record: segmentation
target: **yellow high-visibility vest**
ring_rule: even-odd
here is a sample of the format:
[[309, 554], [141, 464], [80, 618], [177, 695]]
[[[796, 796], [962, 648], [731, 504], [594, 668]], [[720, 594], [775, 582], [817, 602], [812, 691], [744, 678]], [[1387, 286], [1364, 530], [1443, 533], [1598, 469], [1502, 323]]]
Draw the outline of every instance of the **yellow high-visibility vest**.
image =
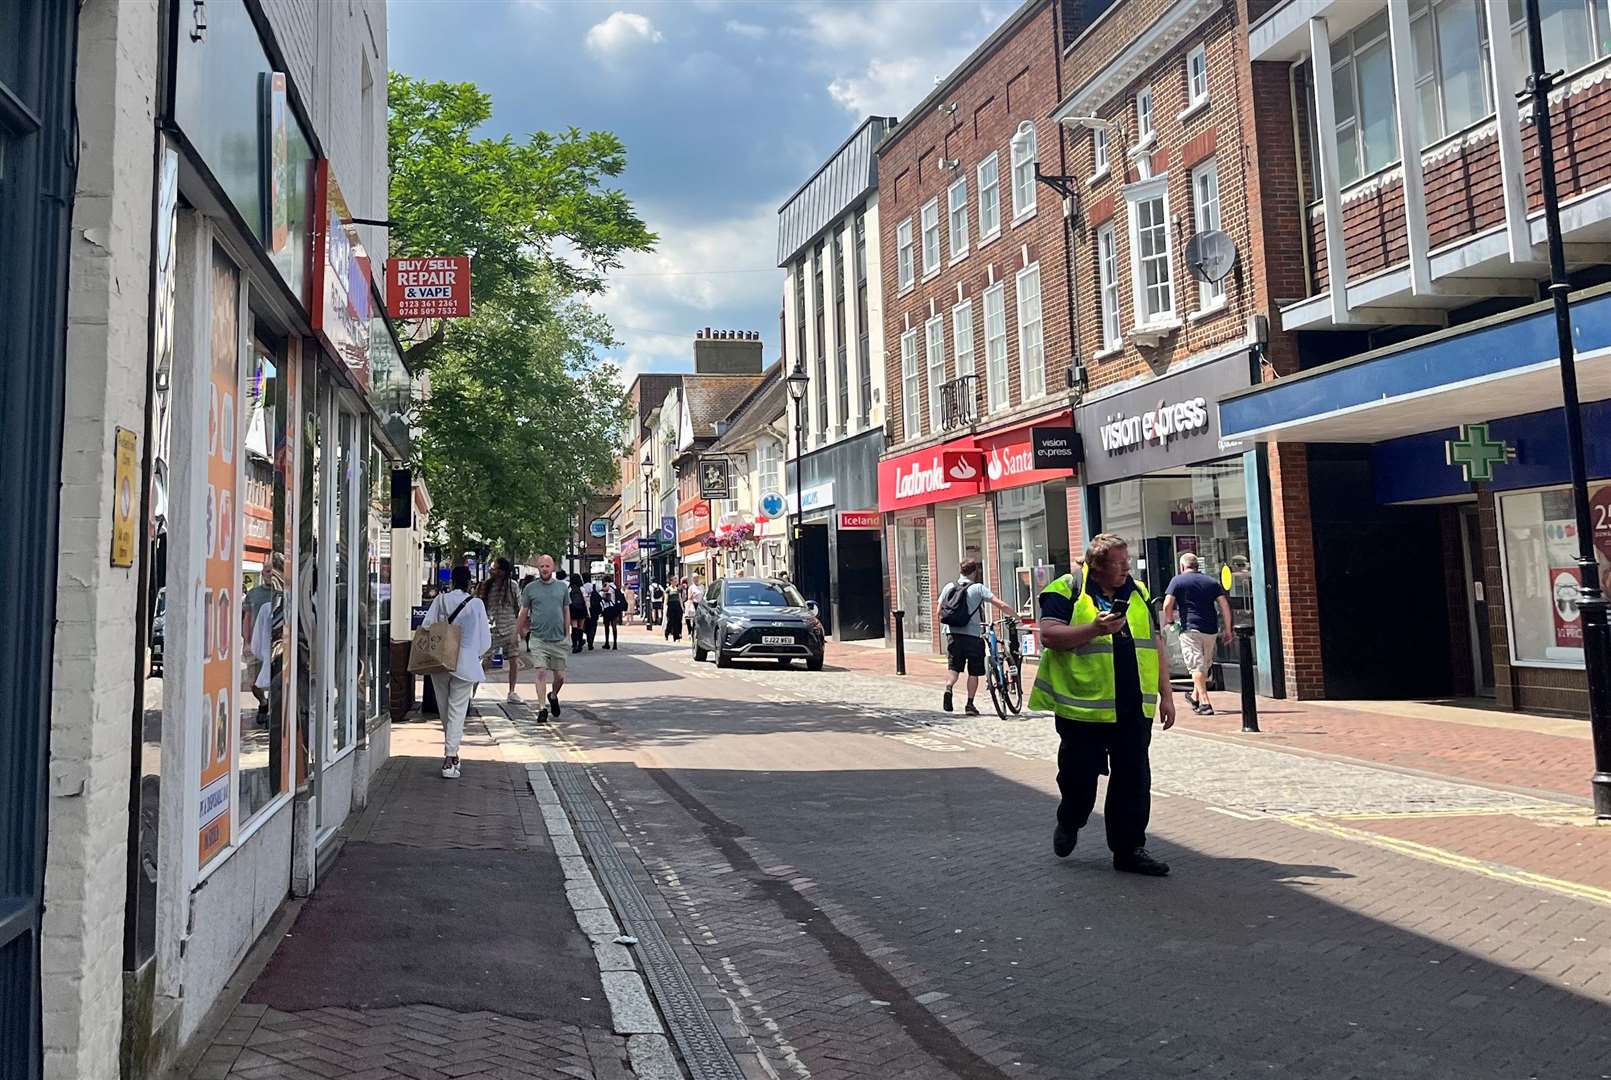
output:
[[[1112, 635], [1103, 635], [1073, 650], [1045, 649], [1038, 665], [1038, 672], [1029, 703], [1031, 709], [1053, 712], [1059, 718], [1092, 722], [1113, 723], [1118, 721]], [[1139, 602], [1131, 602], [1127, 609], [1127, 622], [1135, 648], [1143, 713], [1150, 721], [1157, 713], [1160, 665], [1148, 606], [1150, 599], [1143, 585], [1136, 581], [1135, 592]], [[1056, 594], [1073, 601], [1072, 627], [1095, 622], [1102, 612], [1084, 588], [1086, 569], [1082, 567], [1078, 583], [1073, 574], [1066, 574], [1050, 583], [1041, 595]]]

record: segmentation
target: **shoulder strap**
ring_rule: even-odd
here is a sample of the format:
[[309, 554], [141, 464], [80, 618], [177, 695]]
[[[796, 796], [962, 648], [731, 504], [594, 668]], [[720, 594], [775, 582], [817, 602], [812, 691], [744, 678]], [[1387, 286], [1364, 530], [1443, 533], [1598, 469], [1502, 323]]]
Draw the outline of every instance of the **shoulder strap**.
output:
[[455, 621], [457, 617], [474, 597], [467, 595], [466, 599], [459, 604], [447, 621], [451, 623]]

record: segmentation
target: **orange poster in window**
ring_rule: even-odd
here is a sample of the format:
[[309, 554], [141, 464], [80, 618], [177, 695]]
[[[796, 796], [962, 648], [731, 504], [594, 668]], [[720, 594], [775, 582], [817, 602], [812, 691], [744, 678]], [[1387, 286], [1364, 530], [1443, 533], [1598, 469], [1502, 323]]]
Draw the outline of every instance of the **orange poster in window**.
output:
[[236, 455], [242, 439], [237, 429], [240, 415], [238, 342], [239, 338], [238, 272], [215, 250], [212, 275], [211, 355], [207, 419], [207, 490], [204, 511], [205, 558], [203, 584], [203, 714], [199, 719], [200, 749], [199, 760], [198, 867], [206, 867], [231, 841], [232, 809], [231, 763], [235, 745], [236, 699], [236, 642], [241, 624], [239, 519]]

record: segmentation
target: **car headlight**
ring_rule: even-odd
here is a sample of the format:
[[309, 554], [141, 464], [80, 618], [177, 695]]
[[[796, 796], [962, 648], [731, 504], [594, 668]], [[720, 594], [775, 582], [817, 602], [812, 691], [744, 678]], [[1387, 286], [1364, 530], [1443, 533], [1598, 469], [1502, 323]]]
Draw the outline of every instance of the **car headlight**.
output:
[[723, 624], [726, 631], [732, 634], [740, 634], [748, 629], [748, 623], [741, 619], [727, 619]]

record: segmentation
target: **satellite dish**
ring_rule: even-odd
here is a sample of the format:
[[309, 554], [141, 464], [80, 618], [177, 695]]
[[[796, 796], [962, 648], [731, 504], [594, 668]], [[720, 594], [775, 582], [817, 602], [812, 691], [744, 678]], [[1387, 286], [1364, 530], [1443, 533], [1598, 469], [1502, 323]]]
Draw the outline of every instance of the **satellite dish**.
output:
[[1225, 232], [1215, 229], [1196, 233], [1188, 242], [1185, 253], [1186, 263], [1193, 277], [1200, 281], [1217, 283], [1230, 273], [1236, 262], [1236, 249], [1233, 241]]

